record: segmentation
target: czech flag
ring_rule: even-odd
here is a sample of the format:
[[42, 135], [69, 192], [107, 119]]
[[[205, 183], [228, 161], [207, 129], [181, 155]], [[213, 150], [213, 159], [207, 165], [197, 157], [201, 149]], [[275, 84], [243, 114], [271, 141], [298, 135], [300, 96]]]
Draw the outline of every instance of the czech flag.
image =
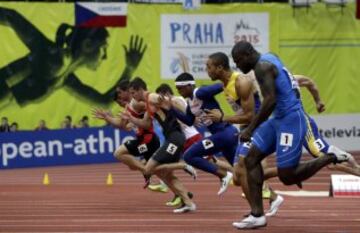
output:
[[104, 3], [98, 2], [75, 2], [75, 17], [76, 23], [75, 21], [76, 26], [85, 27], [126, 27], [127, 19], [127, 8], [128, 4], [126, 3], [102, 2]]

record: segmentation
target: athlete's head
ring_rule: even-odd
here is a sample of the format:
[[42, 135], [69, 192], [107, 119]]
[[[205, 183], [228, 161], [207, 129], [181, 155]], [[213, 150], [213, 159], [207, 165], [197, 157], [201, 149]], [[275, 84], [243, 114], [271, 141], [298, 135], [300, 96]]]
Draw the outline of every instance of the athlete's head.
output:
[[147, 89], [146, 83], [139, 77], [136, 77], [130, 82], [129, 87], [129, 91], [132, 97], [133, 98], [138, 101], [143, 101], [144, 99], [144, 93]]
[[117, 102], [121, 107], [125, 107], [128, 102], [129, 104], [131, 97], [131, 96], [128, 89], [129, 89], [129, 84], [130, 82], [126, 80], [127, 81], [122, 81], [117, 85], [115, 94], [114, 98], [115, 102]]
[[230, 69], [229, 60], [228, 56], [224, 53], [220, 52], [218, 52], [210, 55], [207, 61], [206, 65], [206, 69], [209, 76], [213, 81], [216, 80], [220, 79], [224, 71], [229, 71]]
[[162, 83], [164, 84], [162, 84], [158, 87], [156, 88], [156, 92], [157, 94], [166, 95], [170, 95], [172, 96], [174, 94], [171, 88], [168, 84]]
[[98, 27], [94, 28], [94, 27], [89, 28], [85, 27], [75, 27], [64, 23], [58, 28], [56, 38], [56, 42], [58, 46], [62, 48], [65, 47], [71, 51], [71, 55], [73, 60], [81, 59], [83, 60], [82, 64], [85, 64], [88, 69], [96, 70], [102, 61], [102, 60], [106, 59], [107, 39], [109, 35], [108, 31], [104, 28]]
[[181, 96], [185, 98], [191, 97], [193, 93], [193, 91], [195, 87], [195, 82], [194, 78], [191, 74], [187, 73], [181, 73], [175, 80], [175, 84], [178, 91]]
[[234, 62], [239, 69], [245, 74], [251, 71], [255, 66], [258, 60], [260, 55], [251, 44], [251, 43], [245, 41], [241, 41], [236, 43], [232, 49], [232, 57]]

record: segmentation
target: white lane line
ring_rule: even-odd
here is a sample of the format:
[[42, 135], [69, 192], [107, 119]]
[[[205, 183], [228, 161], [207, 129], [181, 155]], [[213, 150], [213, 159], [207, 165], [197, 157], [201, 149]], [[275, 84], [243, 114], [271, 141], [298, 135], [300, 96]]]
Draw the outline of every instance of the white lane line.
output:
[[307, 191], [303, 190], [297, 191], [287, 191], [275, 190], [275, 192], [282, 195], [298, 197], [329, 197], [329, 191]]

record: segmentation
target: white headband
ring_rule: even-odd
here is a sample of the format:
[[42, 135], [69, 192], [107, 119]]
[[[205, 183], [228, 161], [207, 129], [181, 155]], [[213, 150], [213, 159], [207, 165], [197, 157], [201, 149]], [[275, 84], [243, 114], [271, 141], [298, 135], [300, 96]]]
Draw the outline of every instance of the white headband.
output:
[[175, 82], [175, 85], [178, 86], [194, 85], [195, 85], [195, 81], [194, 80], [190, 80], [188, 81], [179, 81]]

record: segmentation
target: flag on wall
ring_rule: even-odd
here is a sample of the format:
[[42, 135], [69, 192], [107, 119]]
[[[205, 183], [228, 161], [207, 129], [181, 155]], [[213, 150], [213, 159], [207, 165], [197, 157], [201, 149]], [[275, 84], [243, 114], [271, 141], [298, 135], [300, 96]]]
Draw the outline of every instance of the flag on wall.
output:
[[75, 2], [75, 22], [76, 26], [85, 27], [126, 27], [127, 19], [127, 9], [128, 3], [122, 3], [108, 2], [104, 3], [98, 2]]

